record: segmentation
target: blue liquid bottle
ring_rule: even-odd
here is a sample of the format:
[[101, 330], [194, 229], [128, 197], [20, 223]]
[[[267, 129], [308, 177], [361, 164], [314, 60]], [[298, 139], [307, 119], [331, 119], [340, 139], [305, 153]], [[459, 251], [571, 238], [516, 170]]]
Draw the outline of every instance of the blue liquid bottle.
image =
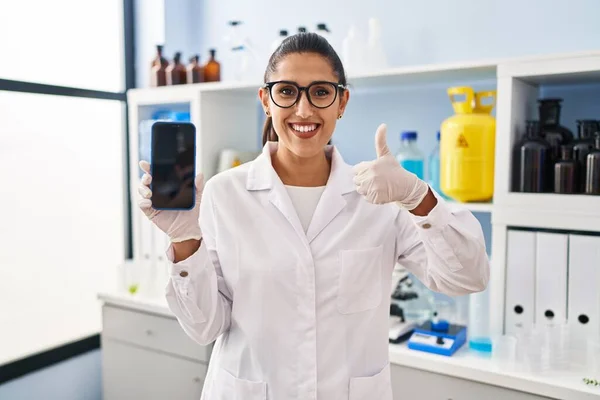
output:
[[417, 175], [420, 179], [424, 179], [424, 156], [417, 146], [417, 132], [413, 131], [406, 131], [401, 133], [400, 138], [401, 144], [396, 156], [397, 160], [403, 168]]
[[428, 174], [429, 178], [428, 182], [429, 186], [444, 198], [448, 199], [441, 190], [440, 177], [440, 133], [438, 130], [436, 138], [436, 144], [433, 150], [429, 156], [428, 163]]

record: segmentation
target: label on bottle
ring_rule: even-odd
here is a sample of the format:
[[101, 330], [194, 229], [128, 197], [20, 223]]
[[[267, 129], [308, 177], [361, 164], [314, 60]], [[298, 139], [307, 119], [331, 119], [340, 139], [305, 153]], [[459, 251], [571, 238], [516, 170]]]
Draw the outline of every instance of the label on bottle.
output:
[[459, 148], [468, 148], [469, 146], [467, 141], [463, 134], [460, 134], [457, 140], [456, 146]]

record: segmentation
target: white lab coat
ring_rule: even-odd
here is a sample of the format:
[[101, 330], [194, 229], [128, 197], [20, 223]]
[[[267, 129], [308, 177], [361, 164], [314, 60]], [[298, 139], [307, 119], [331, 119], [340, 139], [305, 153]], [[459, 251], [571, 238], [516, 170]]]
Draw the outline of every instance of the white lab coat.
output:
[[[215, 342], [202, 396], [203, 400], [392, 400], [388, 354], [389, 311], [392, 273], [397, 261], [433, 290], [453, 296], [484, 290], [489, 279], [489, 267], [481, 226], [469, 211], [451, 212], [442, 198], [427, 217], [417, 217], [393, 204], [372, 205], [354, 190], [352, 169], [332, 146], [328, 147], [332, 162], [331, 174], [307, 232], [303, 229], [284, 186], [272, 168], [270, 154], [278, 144], [268, 142], [262, 153], [253, 161], [215, 176], [206, 183], [200, 213], [203, 240], [199, 250], [189, 258], [172, 266], [166, 297], [170, 308], [187, 334], [203, 346]], [[172, 247], [167, 253], [172, 258]]]

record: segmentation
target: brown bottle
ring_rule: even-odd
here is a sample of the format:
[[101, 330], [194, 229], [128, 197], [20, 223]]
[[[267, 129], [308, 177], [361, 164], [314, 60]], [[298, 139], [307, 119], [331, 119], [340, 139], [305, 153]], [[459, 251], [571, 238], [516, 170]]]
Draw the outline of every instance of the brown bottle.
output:
[[190, 63], [187, 67], [187, 79], [188, 83], [197, 83], [204, 82], [204, 68], [200, 65], [199, 60], [200, 58], [198, 54], [190, 58]]
[[204, 67], [204, 82], [216, 82], [220, 81], [220, 64], [215, 58], [216, 49], [210, 49], [210, 57], [208, 61]]
[[163, 45], [156, 45], [157, 53], [151, 64], [151, 74], [150, 85], [151, 87], [164, 86], [167, 84], [166, 79], [166, 70], [168, 66], [168, 60], [162, 55], [163, 49]]
[[172, 85], [187, 84], [187, 73], [186, 68], [181, 62], [181, 52], [176, 52], [172, 63], [167, 67], [166, 71], [167, 85]]

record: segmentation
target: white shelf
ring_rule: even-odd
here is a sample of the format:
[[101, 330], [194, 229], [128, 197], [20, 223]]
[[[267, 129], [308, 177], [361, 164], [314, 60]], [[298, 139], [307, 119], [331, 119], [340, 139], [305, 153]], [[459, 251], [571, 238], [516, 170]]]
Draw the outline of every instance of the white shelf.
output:
[[[352, 89], [379, 89], [398, 86], [455, 82], [469, 82], [493, 79], [500, 77], [520, 77], [529, 81], [542, 83], [553, 77], [563, 77], [566, 83], [574, 73], [582, 74], [588, 72], [583, 77], [600, 79], [600, 73], [597, 66], [600, 61], [600, 51], [584, 52], [516, 58], [468, 61], [462, 62], [396, 67], [364, 74], [350, 75], [348, 81]], [[139, 105], [166, 104], [190, 102], [200, 93], [233, 92], [255, 96], [262, 82], [242, 81], [224, 81], [149, 88], [136, 88], [128, 91], [128, 100]]]
[[561, 399], [590, 399], [600, 397], [600, 390], [594, 387], [586, 386], [582, 381], [584, 375], [580, 373], [536, 375], [523, 371], [508, 369], [497, 364], [487, 357], [473, 352], [466, 347], [461, 348], [451, 357], [408, 349], [405, 345], [390, 345], [390, 362], [399, 365], [468, 380], [502, 387], [542, 396]]

